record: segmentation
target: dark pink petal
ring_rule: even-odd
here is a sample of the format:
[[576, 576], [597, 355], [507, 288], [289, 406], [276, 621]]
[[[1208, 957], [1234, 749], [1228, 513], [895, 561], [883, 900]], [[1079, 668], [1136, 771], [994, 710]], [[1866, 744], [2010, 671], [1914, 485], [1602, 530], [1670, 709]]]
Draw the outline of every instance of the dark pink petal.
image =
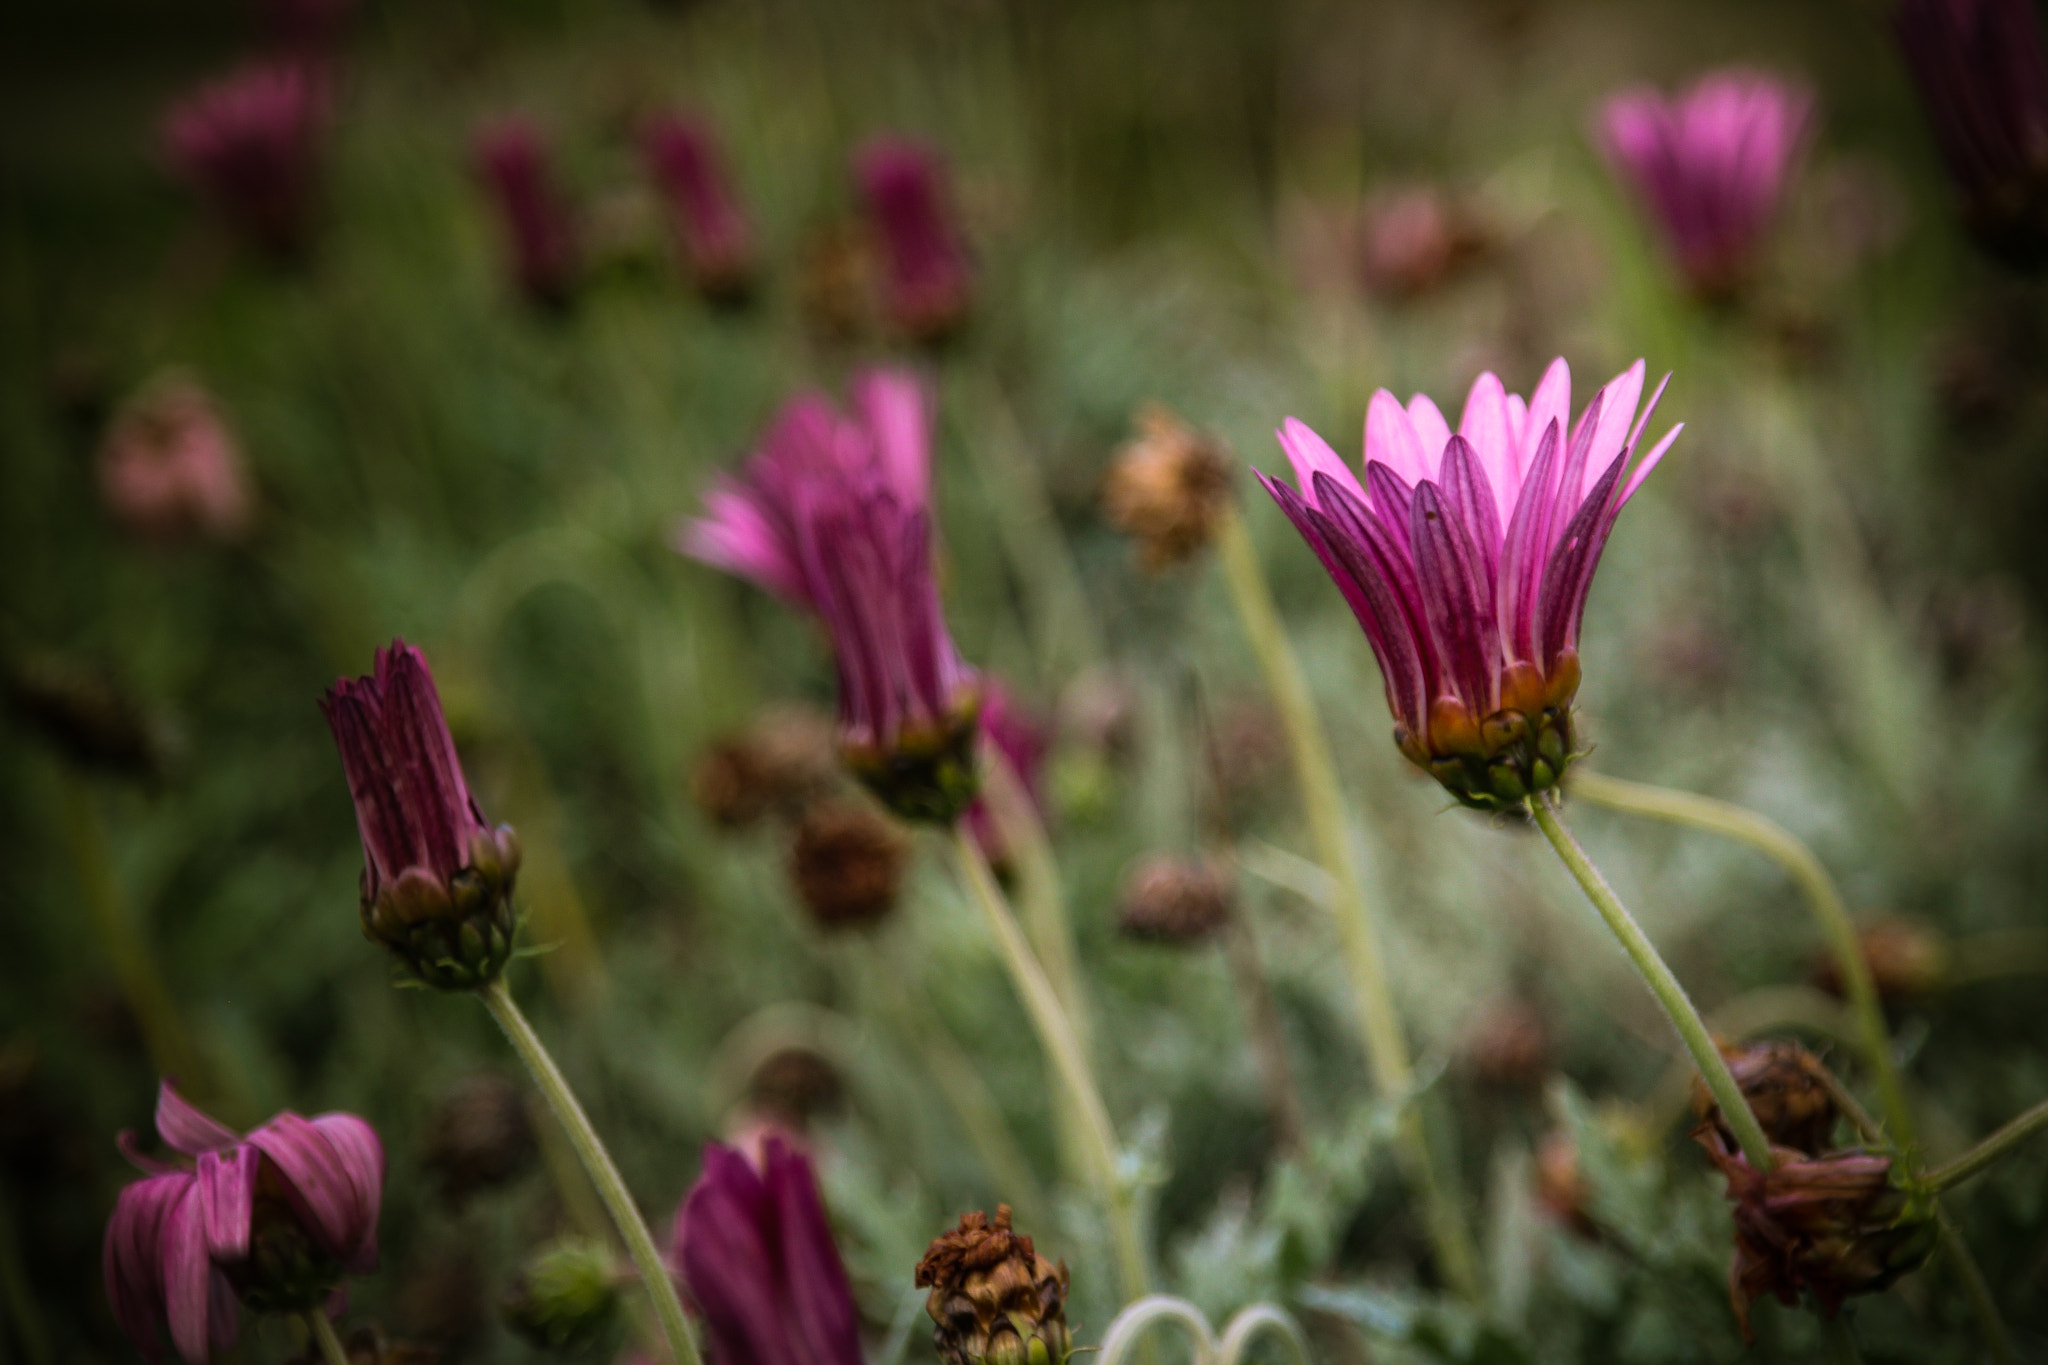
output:
[[1327, 540], [1332, 560], [1354, 580], [1370, 610], [1369, 641], [1377, 627], [1385, 647], [1375, 644], [1390, 691], [1402, 700], [1391, 709], [1414, 730], [1426, 719], [1428, 702], [1442, 686], [1443, 662], [1428, 629], [1420, 586], [1408, 554], [1405, 533], [1398, 535], [1382, 514], [1326, 479], [1320, 488], [1327, 511], [1317, 525]]
[[1450, 513], [1436, 484], [1427, 481], [1417, 486], [1410, 512], [1410, 534], [1426, 618], [1456, 695], [1478, 717], [1495, 709], [1499, 667], [1498, 634], [1491, 603], [1491, 585], [1480, 576], [1479, 555], [1459, 521]]
[[762, 1180], [738, 1153], [713, 1143], [706, 1148], [704, 1172], [685, 1200], [677, 1225], [676, 1258], [691, 1296], [702, 1313], [711, 1338], [713, 1359], [726, 1365], [814, 1365], [800, 1356], [789, 1335], [786, 1307], [778, 1290], [781, 1251], [771, 1198]]
[[240, 1140], [234, 1132], [202, 1112], [181, 1097], [170, 1080], [160, 1082], [156, 1124], [160, 1137], [172, 1148], [187, 1155], [196, 1156], [204, 1152], [234, 1145]]
[[1607, 515], [1629, 453], [1618, 454], [1566, 526], [1546, 571], [1537, 605], [1540, 662], [1547, 671], [1564, 647], [1576, 644], [1579, 620], [1595, 569], [1613, 522]]
[[1548, 551], [1543, 528], [1554, 496], [1560, 445], [1560, 425], [1554, 420], [1547, 425], [1525, 479], [1504, 539], [1499, 578], [1500, 612], [1510, 659], [1536, 662], [1535, 607]]
[[[1387, 465], [1373, 460], [1366, 466], [1367, 486], [1371, 493], [1371, 508], [1383, 526], [1389, 531], [1403, 558], [1413, 563], [1413, 550], [1409, 537], [1410, 508], [1412, 499], [1412, 487]], [[1325, 511], [1334, 511], [1326, 504]]]
[[110, 1305], [121, 1328], [145, 1357], [153, 1362], [161, 1357], [160, 1331], [166, 1320], [166, 1306], [162, 1234], [165, 1212], [186, 1198], [194, 1182], [194, 1176], [181, 1171], [135, 1181], [122, 1190], [108, 1224], [103, 1245], [103, 1274]]
[[1463, 438], [1453, 436], [1443, 457], [1440, 481], [1447, 502], [1477, 549], [1484, 580], [1490, 583], [1497, 581], [1502, 532], [1494, 495], [1481, 462]]
[[319, 1129], [302, 1117], [287, 1110], [250, 1134], [247, 1140], [275, 1165], [284, 1182], [286, 1197], [306, 1230], [330, 1254], [341, 1260], [355, 1255], [375, 1219], [376, 1208], [367, 1205], [351, 1174], [350, 1164]]
[[809, 1161], [773, 1136], [765, 1144], [765, 1178], [781, 1232], [785, 1279], [795, 1336], [801, 1344], [807, 1365], [862, 1365], [857, 1318], [846, 1273], [835, 1246]]
[[850, 383], [849, 392], [854, 412], [871, 437], [878, 462], [889, 487], [905, 507], [922, 508], [928, 504], [930, 482], [931, 402], [926, 385], [908, 370], [884, 368], [860, 372]]
[[354, 1246], [341, 1256], [345, 1269], [358, 1275], [375, 1271], [377, 1260], [377, 1227], [385, 1170], [385, 1154], [380, 1140], [371, 1125], [355, 1115], [335, 1111], [312, 1118], [311, 1127], [329, 1143], [355, 1194], [357, 1208], [368, 1211], [362, 1221], [361, 1234]]
[[1594, 439], [1598, 432], [1606, 394], [1604, 389], [1595, 393], [1573, 430], [1548, 514], [1540, 525], [1538, 543], [1544, 546], [1546, 553], [1581, 501], [1587, 477], [1586, 471]]
[[220, 1260], [240, 1259], [248, 1254], [257, 1175], [262, 1154], [252, 1146], [240, 1145], [225, 1151], [209, 1151], [199, 1156], [196, 1173], [198, 1207], [209, 1255]]
[[202, 1365], [209, 1359], [218, 1329], [212, 1320], [214, 1269], [207, 1248], [207, 1235], [196, 1181], [186, 1185], [164, 1209], [158, 1247], [165, 1294], [166, 1323], [178, 1352], [192, 1365]]

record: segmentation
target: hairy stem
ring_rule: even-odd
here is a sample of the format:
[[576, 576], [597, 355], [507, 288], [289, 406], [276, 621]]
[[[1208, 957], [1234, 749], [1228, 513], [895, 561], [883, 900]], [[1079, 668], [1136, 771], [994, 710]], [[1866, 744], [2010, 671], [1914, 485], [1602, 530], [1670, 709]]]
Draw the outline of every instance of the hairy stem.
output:
[[1774, 1165], [1767, 1139], [1696, 1008], [1656, 949], [1559, 818], [1548, 796], [1529, 799], [1527, 805], [1539, 828], [1625, 950], [1677, 1030], [1752, 1168], [1767, 1173]]
[[2048, 1125], [2048, 1100], [2044, 1100], [2001, 1127], [1959, 1158], [1926, 1174], [1922, 1179], [1934, 1192], [1947, 1189], [1982, 1172]]
[[1846, 906], [1826, 869], [1806, 845], [1774, 821], [1738, 805], [1701, 796], [1623, 780], [1575, 768], [1568, 785], [1573, 794], [1620, 811], [1681, 824], [1742, 842], [1778, 863], [1800, 889], [1837, 963], [1893, 1144], [1904, 1150], [1913, 1144], [1914, 1129], [1876, 989]]
[[326, 1365], [350, 1365], [349, 1358], [324, 1309], [316, 1307], [305, 1311], [303, 1317], [309, 1332], [315, 1342]]
[[699, 1356], [669, 1271], [617, 1168], [556, 1064], [500, 977], [476, 992], [518, 1053], [569, 1138], [624, 1241], [658, 1317], [674, 1365], [698, 1365]]
[[[1404, 1033], [1388, 982], [1373, 914], [1345, 827], [1344, 804], [1325, 735], [1298, 662], [1288, 642], [1257, 556], [1239, 515], [1233, 510], [1222, 519], [1218, 532], [1220, 555], [1231, 595], [1282, 720], [1317, 856], [1336, 886], [1334, 922], [1351, 983], [1365, 1049], [1377, 1088], [1386, 1096], [1404, 1095], [1413, 1083]], [[1398, 1149], [1409, 1180], [1423, 1204], [1425, 1219], [1443, 1278], [1461, 1295], [1473, 1299], [1479, 1290], [1477, 1260], [1461, 1216], [1438, 1177], [1418, 1108], [1410, 1108], [1397, 1131]]]

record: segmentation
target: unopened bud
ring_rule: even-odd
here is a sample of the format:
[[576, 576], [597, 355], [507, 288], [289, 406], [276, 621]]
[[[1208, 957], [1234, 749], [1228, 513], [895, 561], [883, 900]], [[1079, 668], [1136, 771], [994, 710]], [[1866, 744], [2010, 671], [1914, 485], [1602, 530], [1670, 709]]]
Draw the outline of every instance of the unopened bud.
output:
[[[1817, 1056], [1795, 1042], [1775, 1041], [1746, 1046], [1722, 1044], [1720, 1049], [1744, 1097], [1772, 1145], [1811, 1155], [1827, 1149], [1838, 1112], [1825, 1068]], [[1701, 1079], [1695, 1075], [1692, 1093], [1693, 1112], [1703, 1121], [1721, 1128], [1732, 1143], [1733, 1137], [1723, 1123], [1719, 1107]]]
[[957, 1228], [933, 1241], [916, 1269], [915, 1285], [931, 1289], [926, 1310], [936, 1325], [934, 1345], [946, 1365], [1064, 1365], [1072, 1351], [1072, 1338], [1063, 1313], [1070, 1280], [1066, 1266], [1037, 1253], [1030, 1237], [1013, 1233], [1009, 1206], [1000, 1205], [993, 1220], [978, 1210], [963, 1216]]
[[820, 927], [830, 930], [868, 927], [882, 920], [897, 902], [910, 850], [909, 840], [895, 824], [866, 804], [838, 800], [812, 807], [798, 827], [791, 857], [791, 876], [800, 900]]
[[1191, 559], [1208, 545], [1231, 502], [1231, 463], [1214, 440], [1194, 430], [1164, 406], [1152, 403], [1137, 413], [1137, 435], [1118, 450], [1103, 490], [1103, 508], [1109, 520], [1137, 542], [1145, 569], [1156, 572]]
[[524, 1172], [536, 1152], [535, 1137], [520, 1089], [498, 1075], [480, 1074], [463, 1079], [445, 1094], [431, 1119], [422, 1162], [437, 1179], [444, 1196], [458, 1206], [475, 1192], [505, 1183]]
[[601, 1244], [567, 1239], [546, 1249], [531, 1259], [500, 1305], [507, 1325], [535, 1347], [560, 1352], [590, 1352], [610, 1334], [619, 1301], [618, 1276], [610, 1255]]
[[1203, 941], [1217, 933], [1230, 918], [1234, 896], [1233, 878], [1227, 868], [1210, 860], [1191, 860], [1163, 854], [1144, 859], [1126, 875], [1120, 901], [1118, 924], [1121, 932], [1131, 938], [1160, 943], [1191, 943]]

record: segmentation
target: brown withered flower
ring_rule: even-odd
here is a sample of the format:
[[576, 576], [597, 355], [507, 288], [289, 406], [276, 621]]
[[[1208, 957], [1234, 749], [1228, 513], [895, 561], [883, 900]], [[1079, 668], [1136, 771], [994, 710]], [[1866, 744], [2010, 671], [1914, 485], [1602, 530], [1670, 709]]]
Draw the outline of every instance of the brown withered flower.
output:
[[[1930, 927], [1904, 918], [1886, 918], [1860, 928], [1856, 943], [1880, 998], [1887, 1003], [1898, 1003], [1931, 993], [1942, 981], [1949, 967], [1949, 948], [1945, 939]], [[1847, 995], [1838, 963], [1832, 953], [1817, 959], [1812, 972], [1814, 985], [1838, 997]]]
[[1031, 1238], [1013, 1232], [1010, 1207], [1000, 1204], [993, 1220], [980, 1210], [963, 1215], [957, 1228], [933, 1240], [915, 1271], [915, 1286], [931, 1288], [926, 1309], [936, 1325], [934, 1345], [946, 1365], [1064, 1365], [1072, 1350], [1072, 1338], [1063, 1311], [1069, 1284], [1068, 1268], [1036, 1252]]
[[1142, 860], [1126, 874], [1119, 902], [1118, 929], [1127, 937], [1150, 942], [1180, 944], [1203, 942], [1219, 932], [1230, 918], [1235, 889], [1228, 869], [1210, 859], [1195, 860], [1161, 853]]
[[1801, 1290], [1811, 1293], [1825, 1314], [1832, 1318], [1848, 1296], [1879, 1292], [1925, 1262], [1938, 1235], [1931, 1208], [1895, 1182], [1892, 1158], [1852, 1148], [1813, 1157], [1784, 1146], [1772, 1148], [1777, 1164], [1769, 1173], [1756, 1172], [1727, 1133], [1709, 1121], [1692, 1132], [1727, 1181], [1727, 1196], [1734, 1207], [1735, 1252], [1730, 1271], [1730, 1300], [1746, 1339], [1755, 1340], [1748, 1317], [1751, 1304], [1768, 1292], [1787, 1305], [1797, 1304]]
[[1546, 1135], [1536, 1149], [1534, 1166], [1537, 1199], [1546, 1212], [1559, 1223], [1583, 1237], [1596, 1236], [1597, 1228], [1588, 1211], [1590, 1188], [1580, 1166], [1576, 1144], [1568, 1133], [1559, 1128]]
[[435, 1177], [445, 1199], [458, 1207], [476, 1192], [509, 1182], [530, 1166], [537, 1150], [535, 1134], [520, 1089], [498, 1074], [482, 1073], [462, 1078], [441, 1097], [429, 1125], [422, 1162]]
[[1231, 465], [1216, 441], [1193, 429], [1163, 405], [1149, 404], [1137, 412], [1135, 436], [1119, 449], [1103, 486], [1102, 505], [1108, 520], [1137, 543], [1143, 568], [1153, 573], [1186, 562], [1208, 546], [1231, 503]]
[[802, 904], [822, 929], [834, 930], [872, 926], [886, 916], [897, 901], [910, 852], [910, 844], [900, 827], [870, 806], [852, 801], [835, 801], [818, 804], [807, 811], [797, 830], [790, 861], [792, 880]]
[[770, 706], [745, 727], [716, 742], [701, 756], [691, 774], [691, 794], [699, 810], [714, 823], [729, 829], [747, 828], [770, 814], [796, 815], [806, 804], [831, 792], [839, 772], [834, 728], [829, 717], [813, 708], [793, 703]]
[[[1827, 1148], [1838, 1112], [1824, 1065], [1815, 1054], [1793, 1041], [1770, 1041], [1744, 1046], [1720, 1043], [1720, 1050], [1771, 1145], [1814, 1156]], [[1733, 1141], [1733, 1136], [1722, 1124], [1720, 1110], [1697, 1074], [1691, 1089], [1695, 1116], [1716, 1126]]]

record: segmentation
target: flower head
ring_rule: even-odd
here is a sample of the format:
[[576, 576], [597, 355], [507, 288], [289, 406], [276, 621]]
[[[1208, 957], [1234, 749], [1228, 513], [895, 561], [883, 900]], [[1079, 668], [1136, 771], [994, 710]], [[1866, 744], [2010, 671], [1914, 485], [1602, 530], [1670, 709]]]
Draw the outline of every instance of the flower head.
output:
[[643, 134], [645, 158], [668, 201], [678, 243], [693, 278], [706, 297], [725, 302], [743, 297], [751, 286], [755, 267], [753, 232], [736, 196], [712, 129], [703, 121], [673, 114], [654, 119]]
[[968, 259], [947, 199], [945, 162], [933, 151], [915, 142], [884, 136], [868, 143], [856, 156], [856, 174], [878, 237], [885, 272], [883, 306], [892, 323], [915, 340], [936, 341], [953, 332], [965, 319], [971, 303], [972, 280]]
[[861, 1365], [862, 1358], [849, 1280], [838, 1254], [809, 1159], [782, 1137], [771, 1135], [763, 1143], [759, 1169], [737, 1150], [716, 1143], [706, 1146], [703, 1173], [687, 1195], [677, 1219], [673, 1260], [706, 1323], [713, 1365]]
[[2032, 269], [2048, 263], [2048, 70], [2037, 7], [2025, 0], [1903, 0], [1895, 20], [1900, 43], [1921, 92], [1940, 150], [1963, 201], [1967, 224], [1985, 249], [2009, 264]]
[[1118, 930], [1128, 938], [1165, 944], [1187, 944], [1212, 940], [1227, 925], [1232, 914], [1236, 888], [1228, 865], [1212, 858], [1190, 859], [1167, 854], [1149, 855], [1126, 871], [1119, 894]]
[[[1828, 1146], [1838, 1111], [1825, 1066], [1815, 1054], [1795, 1042], [1769, 1041], [1746, 1046], [1723, 1044], [1719, 1047], [1746, 1101], [1771, 1144], [1814, 1156]], [[1691, 1102], [1697, 1117], [1718, 1127], [1731, 1145], [1736, 1141], [1703, 1079], [1694, 1076]]]
[[1154, 572], [1188, 561], [1207, 547], [1232, 505], [1231, 466], [1222, 446], [1189, 426], [1163, 405], [1149, 404], [1136, 415], [1137, 435], [1119, 448], [1103, 487], [1102, 506], [1110, 521], [1136, 541], [1144, 568]]
[[1639, 459], [1637, 441], [1662, 389], [1637, 416], [1644, 375], [1640, 360], [1595, 395], [1570, 431], [1570, 375], [1559, 358], [1526, 402], [1488, 372], [1474, 382], [1456, 434], [1430, 399], [1417, 394], [1405, 408], [1385, 389], [1374, 395], [1368, 411], [1363, 482], [1312, 429], [1290, 417], [1277, 435], [1295, 470], [1298, 488], [1258, 475], [1342, 590], [1379, 660], [1400, 750], [1468, 805], [1485, 810], [1507, 810], [1558, 781], [1574, 755], [1571, 706], [1579, 682], [1578, 633], [1594, 571], [1619, 512], [1676, 437], [1676, 427]]
[[515, 918], [510, 899], [520, 860], [520, 847], [510, 826], [491, 826], [469, 792], [426, 660], [420, 651], [399, 640], [377, 653], [373, 675], [337, 681], [321, 704], [338, 746], [354, 803], [365, 859], [360, 900], [365, 935], [391, 949], [421, 980], [444, 989], [470, 989], [495, 979], [510, 955]]
[[176, 102], [163, 116], [160, 133], [163, 150], [173, 170], [207, 201], [248, 242], [274, 257], [291, 258], [308, 245], [321, 141], [329, 124], [330, 100], [326, 81], [312, 65], [294, 61], [272, 61], [248, 66]]
[[170, 377], [150, 386], [124, 407], [111, 424], [99, 450], [97, 472], [103, 501], [113, 518], [138, 535], [151, 540], [170, 541], [194, 535], [222, 541], [235, 539], [248, 526], [252, 500], [235, 438], [206, 389], [186, 378]]
[[523, 296], [540, 307], [557, 310], [567, 306], [573, 295], [578, 267], [575, 224], [555, 182], [549, 162], [549, 151], [540, 129], [525, 116], [510, 115], [485, 125], [474, 138], [474, 155], [477, 172], [501, 220], [510, 252], [514, 278]]
[[926, 1310], [936, 1324], [934, 1344], [946, 1365], [1064, 1365], [1073, 1348], [1063, 1309], [1069, 1285], [1067, 1267], [1036, 1252], [1031, 1238], [1013, 1232], [1010, 1208], [1001, 1204], [993, 1220], [979, 1210], [963, 1215], [957, 1228], [933, 1241], [916, 1269], [915, 1285], [931, 1288]]
[[944, 822], [957, 817], [974, 795], [974, 744], [981, 693], [978, 676], [958, 656], [941, 613], [933, 570], [929, 500], [930, 419], [924, 386], [906, 372], [878, 369], [855, 378], [851, 415], [841, 415], [823, 395], [807, 394], [787, 404], [738, 479], [725, 480], [706, 496], [706, 516], [683, 523], [675, 543], [682, 553], [745, 577], [820, 617], [832, 639], [838, 671], [840, 747], [849, 766], [900, 816]]
[[791, 879], [801, 904], [820, 928], [829, 931], [871, 927], [886, 919], [898, 900], [912, 847], [902, 828], [865, 801], [821, 801], [807, 808], [797, 827], [790, 855]]
[[197, 1365], [234, 1342], [238, 1327], [237, 1301], [255, 1311], [304, 1311], [323, 1304], [345, 1275], [373, 1271], [377, 1260], [376, 1228], [384, 1173], [384, 1151], [373, 1129], [354, 1114], [330, 1113], [308, 1120], [288, 1111], [243, 1137], [191, 1106], [167, 1080], [160, 1089], [155, 1127], [176, 1157], [165, 1162], [140, 1155], [129, 1132], [121, 1135], [120, 1146], [146, 1176], [124, 1188], [108, 1225], [103, 1252], [105, 1282], [117, 1321], [148, 1360], [160, 1359], [160, 1332], [167, 1328], [178, 1354]]
[[1802, 87], [1757, 72], [1733, 69], [1709, 73], [1680, 95], [1668, 98], [1649, 88], [1628, 89], [1609, 98], [1597, 115], [1596, 137], [1611, 165], [1659, 230], [1688, 283], [1703, 296], [1723, 295], [1740, 285], [1774, 216], [1812, 116], [1813, 96]]

